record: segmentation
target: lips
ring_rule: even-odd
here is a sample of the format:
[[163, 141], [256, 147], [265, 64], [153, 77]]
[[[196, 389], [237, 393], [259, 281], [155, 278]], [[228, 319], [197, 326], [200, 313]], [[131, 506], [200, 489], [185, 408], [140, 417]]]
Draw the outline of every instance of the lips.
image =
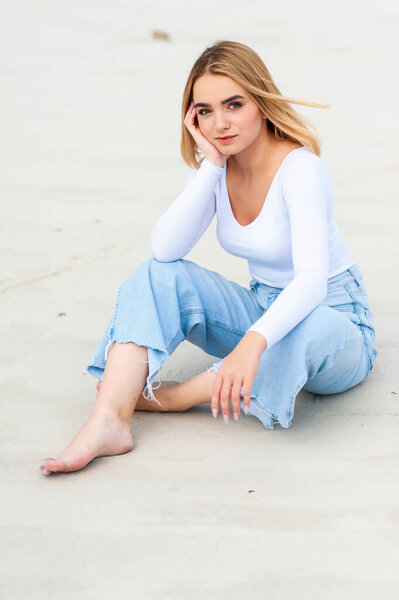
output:
[[233, 135], [231, 136], [219, 137], [216, 139], [223, 140], [229, 139], [237, 136]]

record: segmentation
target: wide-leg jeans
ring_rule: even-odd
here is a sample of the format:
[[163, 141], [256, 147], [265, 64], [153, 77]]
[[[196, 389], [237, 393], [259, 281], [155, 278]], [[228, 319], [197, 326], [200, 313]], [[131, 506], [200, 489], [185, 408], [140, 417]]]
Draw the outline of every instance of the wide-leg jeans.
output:
[[[119, 287], [114, 311], [89, 363], [85, 369], [98, 379], [102, 379], [110, 344], [114, 341], [122, 343], [132, 342], [148, 348], [149, 370], [143, 396], [159, 403], [154, 393], [153, 380], [165, 362], [183, 340], [187, 340], [218, 359], [207, 371], [216, 373], [227, 356], [233, 350], [250, 326], [267, 311], [283, 289], [270, 286], [251, 279], [247, 288], [190, 260], [182, 259], [170, 262], [162, 262], [150, 257], [141, 263]], [[321, 395], [340, 393], [358, 384], [367, 378], [374, 365], [377, 354], [373, 321], [363, 277], [357, 263], [328, 280], [328, 293], [324, 300], [287, 334], [262, 354], [258, 372], [252, 384], [250, 405], [248, 413], [255, 416], [270, 430], [276, 422], [287, 429], [292, 423], [296, 395], [302, 389]]]

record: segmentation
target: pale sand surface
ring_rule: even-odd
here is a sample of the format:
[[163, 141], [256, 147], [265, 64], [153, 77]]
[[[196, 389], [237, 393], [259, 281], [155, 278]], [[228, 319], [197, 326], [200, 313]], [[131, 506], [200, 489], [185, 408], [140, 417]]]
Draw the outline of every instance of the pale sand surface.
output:
[[[118, 598], [126, 594], [137, 599], [263, 598], [280, 599], [398, 597], [398, 362], [397, 127], [398, 85], [393, 63], [398, 20], [396, 3], [322, 2], [251, 3], [202, 1], [191, 10], [186, 3], [170, 2], [68, 2], [2, 2], [0, 124], [2, 218], [0, 294], [1, 351], [1, 527], [0, 597], [9, 600]], [[242, 415], [237, 423], [214, 420], [207, 405], [182, 414], [135, 413], [132, 422], [134, 450], [122, 456], [100, 458], [78, 473], [45, 477], [38, 471], [43, 457], [58, 455], [89, 416], [95, 399], [95, 380], [84, 372], [114, 306], [117, 287], [150, 254], [149, 235], [153, 222], [180, 192], [188, 171], [179, 154], [181, 94], [189, 69], [201, 50], [217, 39], [232, 39], [252, 45], [265, 61], [283, 94], [332, 105], [329, 110], [297, 108], [317, 126], [335, 189], [335, 215], [354, 258], [364, 275], [374, 317], [379, 355], [369, 379], [345, 393], [319, 399], [304, 391], [298, 395], [292, 427], [266, 430], [256, 418]], [[227, 254], [217, 245], [215, 219], [197, 246], [187, 257], [246, 286], [249, 280], [246, 262]], [[216, 360], [184, 341], [161, 371], [161, 378], [186, 380]], [[172, 41], [153, 40], [150, 33], [154, 28], [169, 32]]]

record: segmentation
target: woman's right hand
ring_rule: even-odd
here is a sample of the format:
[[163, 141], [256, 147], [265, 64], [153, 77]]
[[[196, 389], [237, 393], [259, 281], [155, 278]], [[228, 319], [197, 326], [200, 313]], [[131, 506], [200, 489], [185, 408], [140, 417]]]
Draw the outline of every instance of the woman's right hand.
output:
[[185, 116], [184, 123], [188, 130], [191, 134], [200, 150], [202, 151], [206, 159], [220, 167], [224, 167], [228, 156], [220, 153], [218, 149], [206, 139], [200, 130], [200, 128], [195, 125], [196, 109], [194, 106], [194, 101], [192, 101]]

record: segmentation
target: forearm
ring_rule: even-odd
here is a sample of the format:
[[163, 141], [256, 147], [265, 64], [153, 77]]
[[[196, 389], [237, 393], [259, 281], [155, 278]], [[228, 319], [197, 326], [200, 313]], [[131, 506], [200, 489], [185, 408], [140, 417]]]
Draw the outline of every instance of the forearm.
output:
[[172, 204], [158, 219], [152, 229], [150, 237], [151, 249], [154, 257], [161, 261], [177, 260], [185, 255], [192, 249], [209, 225], [216, 211], [214, 189], [223, 169], [213, 164], [204, 161], [199, 170], [190, 174], [184, 189]]
[[252, 331], [247, 331], [240, 342], [247, 344], [249, 348], [255, 352], [260, 354], [267, 349], [267, 341], [264, 335], [258, 332]]

